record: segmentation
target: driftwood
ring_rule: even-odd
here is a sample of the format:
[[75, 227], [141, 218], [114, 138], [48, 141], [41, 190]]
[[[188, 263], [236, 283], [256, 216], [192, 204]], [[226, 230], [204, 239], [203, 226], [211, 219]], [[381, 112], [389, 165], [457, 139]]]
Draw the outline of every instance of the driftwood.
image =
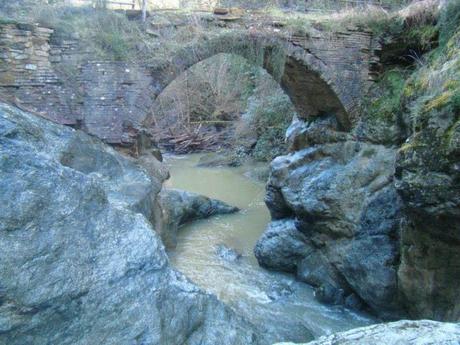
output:
[[170, 129], [169, 133], [159, 132], [154, 134], [156, 138], [158, 138], [160, 146], [169, 151], [181, 154], [186, 153], [209, 150], [222, 142], [222, 139], [226, 132], [221, 132], [211, 131], [202, 128], [202, 123], [194, 128], [183, 128], [180, 134], [176, 133]]

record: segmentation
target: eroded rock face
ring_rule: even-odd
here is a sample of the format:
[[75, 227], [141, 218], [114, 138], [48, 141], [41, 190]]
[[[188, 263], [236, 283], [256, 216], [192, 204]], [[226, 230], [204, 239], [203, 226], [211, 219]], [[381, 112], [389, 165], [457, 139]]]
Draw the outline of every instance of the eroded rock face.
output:
[[[451, 33], [444, 32], [444, 39], [449, 39], [446, 47], [434, 62], [414, 73], [407, 83], [406, 89], [410, 87], [414, 90], [403, 97], [404, 113], [402, 117], [408, 137], [398, 152], [395, 173], [395, 185], [404, 203], [407, 220], [402, 233], [401, 265], [398, 273], [401, 289], [411, 316], [442, 320], [460, 321], [460, 297], [458, 290], [460, 279], [460, 103], [458, 82], [452, 92], [448, 87], [448, 83], [459, 80], [460, 28], [458, 20], [459, 3], [455, 1], [444, 1], [442, 5], [445, 18], [450, 18], [455, 12], [457, 20], [451, 24]], [[420, 84], [422, 80], [435, 80], [444, 87], [413, 87]]]
[[331, 303], [348, 303], [359, 307], [361, 300], [377, 313], [383, 316], [393, 315], [399, 312], [397, 283], [397, 267], [399, 263], [399, 235], [401, 216], [401, 203], [392, 182], [396, 150], [382, 146], [351, 140], [346, 133], [338, 131], [338, 127], [331, 118], [320, 119], [310, 124], [297, 119], [288, 132], [291, 147], [298, 150], [286, 156], [279, 157], [272, 162], [266, 198], [273, 220], [255, 248], [255, 253], [261, 265], [274, 269], [296, 273], [299, 279], [317, 287], [317, 295], [321, 300]]
[[[374, 344], [385, 345], [403, 344], [408, 345], [427, 345], [431, 344], [446, 345], [452, 345], [460, 343], [460, 325], [451, 323], [444, 323], [424, 320], [420, 321], [404, 321], [382, 324], [359, 328], [325, 337], [322, 337], [316, 341], [310, 342], [304, 345], [356, 345], [354, 344], [370, 345]], [[280, 343], [274, 345], [294, 345], [291, 343]]]
[[159, 195], [159, 205], [161, 213], [158, 220], [158, 228], [163, 241], [168, 248], [174, 248], [177, 244], [176, 236], [180, 226], [188, 222], [195, 220], [208, 218], [215, 215], [224, 214], [230, 214], [240, 211], [237, 207], [231, 206], [219, 200], [209, 198], [195, 193], [174, 189], [163, 189]]
[[1, 104], [0, 112], [0, 268], [0, 343], [13, 345], [26, 344], [218, 344], [259, 344], [257, 337], [248, 323], [240, 319], [215, 298], [198, 289], [170, 267], [162, 243], [146, 218], [150, 216], [152, 202], [161, 185], [136, 165], [94, 139], [80, 132], [59, 126]]
[[402, 255], [401, 266], [398, 273], [402, 290], [407, 300], [407, 306], [412, 315], [443, 320], [460, 320], [460, 296], [457, 291], [460, 280], [460, 140], [459, 112], [448, 108], [440, 111], [432, 111], [425, 127], [410, 137], [405, 145], [399, 150], [396, 165], [396, 187], [404, 202], [407, 219], [402, 236]]

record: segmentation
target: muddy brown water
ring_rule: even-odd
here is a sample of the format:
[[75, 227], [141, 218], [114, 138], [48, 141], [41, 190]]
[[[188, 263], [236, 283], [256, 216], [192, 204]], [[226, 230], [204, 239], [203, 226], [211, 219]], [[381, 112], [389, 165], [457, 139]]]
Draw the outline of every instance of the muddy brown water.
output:
[[[377, 322], [372, 317], [340, 307], [321, 304], [315, 299], [313, 290], [310, 286], [296, 281], [293, 276], [281, 273], [268, 271], [259, 267], [253, 253], [254, 246], [270, 219], [268, 211], [263, 201], [265, 190], [264, 184], [246, 177], [253, 166], [208, 168], [196, 167], [201, 155], [194, 154], [183, 156], [168, 156], [166, 161], [170, 169], [171, 179], [166, 182], [167, 187], [186, 190], [222, 200], [241, 209], [239, 213], [233, 215], [217, 216], [207, 220], [202, 220], [183, 226], [178, 235], [178, 244], [176, 249], [169, 252], [171, 263], [197, 285], [216, 296], [259, 328], [267, 337], [269, 342], [286, 341], [304, 342], [323, 335], [371, 324]], [[242, 255], [237, 260], [231, 251], [228, 255], [228, 247]]]

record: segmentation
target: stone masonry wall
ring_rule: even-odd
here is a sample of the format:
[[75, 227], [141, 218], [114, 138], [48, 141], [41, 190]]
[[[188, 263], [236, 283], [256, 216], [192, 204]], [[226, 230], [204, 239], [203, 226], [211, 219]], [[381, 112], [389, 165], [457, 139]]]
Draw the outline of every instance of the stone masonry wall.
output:
[[95, 135], [109, 143], [127, 145], [134, 143], [137, 139], [138, 133], [137, 129], [142, 127], [142, 123], [150, 109], [154, 100], [154, 93], [151, 89], [152, 80], [147, 69], [142, 67], [120, 62], [89, 62], [83, 65], [81, 76], [84, 95], [83, 111], [84, 117], [84, 129], [89, 133]]
[[137, 140], [137, 131], [132, 129], [139, 127], [153, 100], [149, 95], [148, 89], [151, 81], [148, 71], [144, 68], [117, 62], [92, 62], [89, 55], [82, 50], [77, 40], [57, 38], [50, 29], [28, 24], [12, 23], [0, 26], [0, 98], [21, 108], [59, 123], [84, 129], [109, 143], [131, 145]]
[[57, 73], [53, 61], [53, 56], [55, 49], [51, 44], [51, 36], [54, 30], [29, 24], [13, 23], [5, 25], [0, 25], [0, 98], [21, 108], [42, 116], [47, 117], [56, 122], [68, 125], [76, 125], [81, 118], [77, 105], [77, 90], [67, 88]]
[[[212, 45], [213, 40], [207, 41], [204, 46], [185, 47], [187, 60], [174, 55], [166, 62], [157, 66], [145, 66], [119, 62], [93, 61], [91, 54], [80, 47], [77, 39], [61, 39], [50, 29], [28, 24], [10, 23], [0, 25], [0, 99], [33, 113], [46, 117], [56, 122], [80, 128], [112, 144], [131, 146], [136, 143], [144, 120], [148, 117], [153, 102], [158, 94], [178, 75], [195, 63], [221, 52], [231, 52], [232, 47], [216, 40], [217, 46]], [[296, 65], [282, 78], [293, 101], [301, 111], [303, 105], [310, 108], [328, 103], [342, 104], [345, 112], [351, 113], [358, 105], [360, 97], [366, 90], [372, 78], [372, 69], [376, 62], [374, 54], [371, 33], [356, 29], [351, 29], [325, 36], [320, 31], [303, 36], [278, 37], [279, 41], [288, 46], [288, 53]], [[261, 44], [246, 36], [243, 31], [237, 31], [230, 40], [239, 44], [246, 39], [248, 44]], [[272, 36], [274, 32], [268, 32], [267, 38]], [[321, 100], [315, 105], [315, 99]]]

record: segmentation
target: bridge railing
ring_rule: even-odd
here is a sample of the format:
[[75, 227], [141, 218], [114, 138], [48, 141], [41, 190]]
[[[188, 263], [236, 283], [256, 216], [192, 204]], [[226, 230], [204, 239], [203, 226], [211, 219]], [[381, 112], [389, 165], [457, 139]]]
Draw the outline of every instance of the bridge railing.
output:
[[76, 0], [79, 2], [83, 4], [88, 4], [94, 6], [92, 7], [107, 8], [131, 9], [134, 10], [136, 7], [136, 0], [112, 1], [114, 0]]

